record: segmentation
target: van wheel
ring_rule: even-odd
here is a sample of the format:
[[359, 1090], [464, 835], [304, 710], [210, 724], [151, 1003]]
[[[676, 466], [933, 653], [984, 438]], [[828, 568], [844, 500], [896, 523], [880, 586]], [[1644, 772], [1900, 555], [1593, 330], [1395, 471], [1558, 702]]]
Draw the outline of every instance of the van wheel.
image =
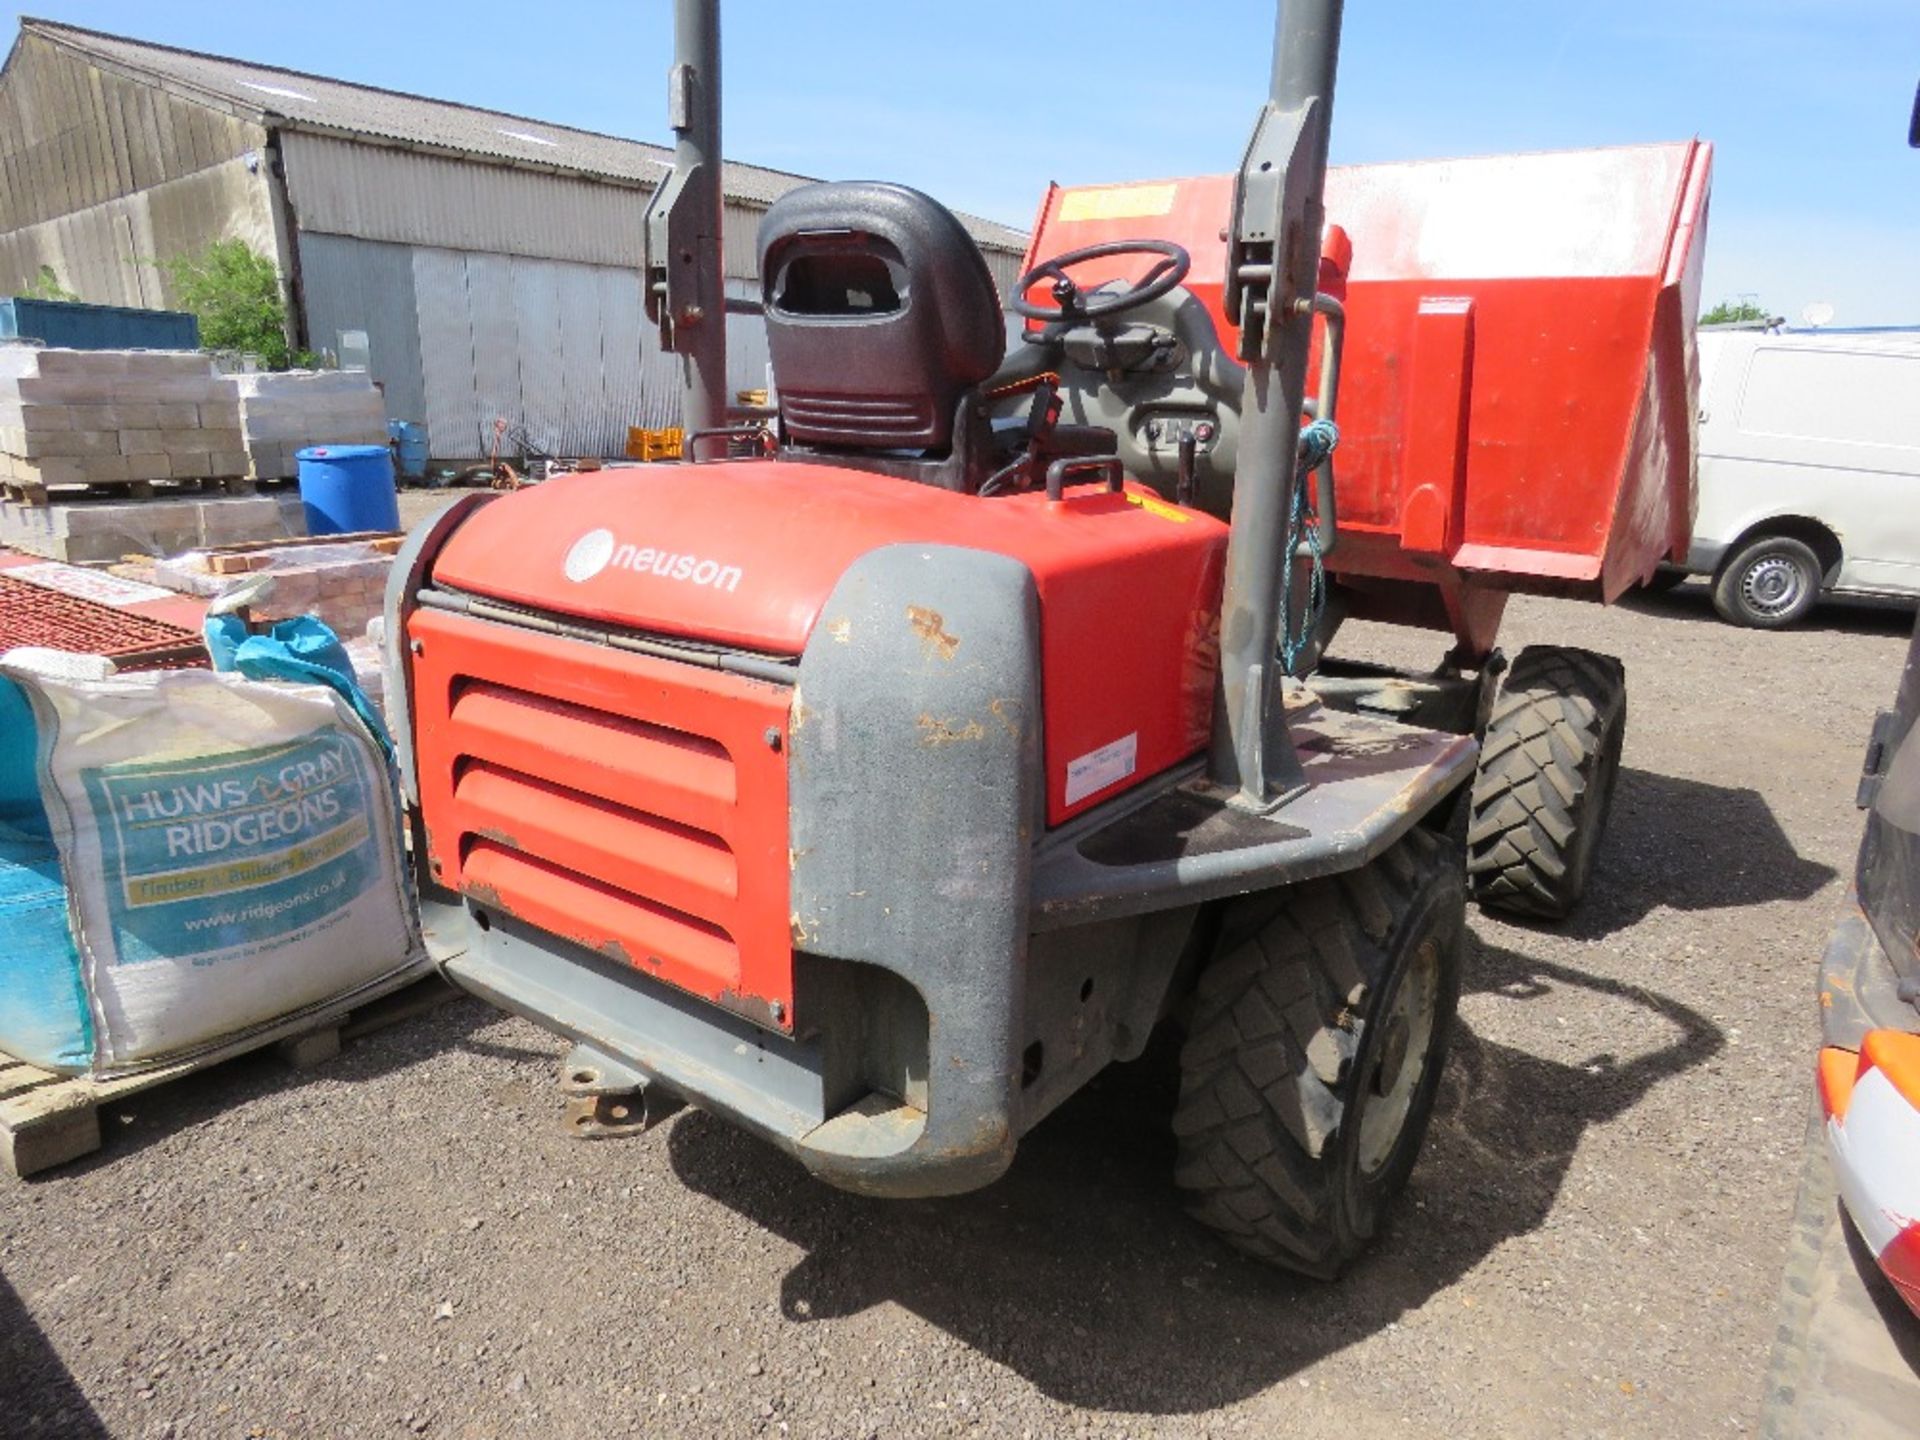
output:
[[1762, 536], [1743, 547], [1722, 568], [1714, 580], [1712, 596], [1717, 613], [1729, 623], [1763, 629], [1784, 628], [1805, 616], [1819, 596], [1823, 572], [1819, 558], [1810, 546], [1791, 536]]
[[1194, 1217], [1254, 1258], [1318, 1278], [1332, 1279], [1367, 1247], [1415, 1165], [1433, 1106], [1460, 987], [1465, 905], [1458, 851], [1432, 831], [1413, 829], [1389, 852], [1360, 869], [1243, 900], [1228, 913], [1225, 942], [1197, 979], [1174, 1126], [1179, 1145], [1176, 1180]]

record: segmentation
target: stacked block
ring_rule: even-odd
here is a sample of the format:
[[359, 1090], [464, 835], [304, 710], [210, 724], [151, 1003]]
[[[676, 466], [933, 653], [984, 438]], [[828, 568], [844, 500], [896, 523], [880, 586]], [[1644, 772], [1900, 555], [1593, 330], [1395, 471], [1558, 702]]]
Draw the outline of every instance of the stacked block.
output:
[[238, 392], [244, 441], [251, 463], [251, 474], [260, 479], [294, 478], [297, 474], [296, 451], [310, 446], [389, 443], [384, 398], [364, 371], [298, 371], [230, 376]]
[[163, 556], [214, 546], [275, 540], [304, 534], [304, 521], [297, 495], [228, 496], [224, 495], [118, 501], [97, 499], [83, 504], [28, 505], [0, 502], [0, 546], [70, 563], [112, 562], [131, 554]]
[[247, 475], [249, 462], [241, 432], [240, 403], [230, 379], [217, 375], [209, 358], [196, 352], [66, 350], [0, 346], [0, 477], [30, 502], [44, 503], [48, 487], [140, 484], [158, 481], [228, 479]]

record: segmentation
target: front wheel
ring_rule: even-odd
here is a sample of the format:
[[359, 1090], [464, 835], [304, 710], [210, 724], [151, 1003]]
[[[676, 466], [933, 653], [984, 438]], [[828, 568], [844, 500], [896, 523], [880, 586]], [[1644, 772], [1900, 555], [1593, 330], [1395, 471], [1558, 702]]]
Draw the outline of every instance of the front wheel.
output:
[[1626, 709], [1624, 666], [1617, 658], [1573, 647], [1529, 646], [1522, 650], [1504, 678], [1485, 733], [1472, 790], [1466, 869], [1473, 896], [1481, 906], [1528, 919], [1556, 920], [1568, 916], [1585, 892], [1609, 812], [1624, 740]]
[[1722, 568], [1713, 582], [1713, 601], [1718, 614], [1729, 623], [1763, 629], [1783, 628], [1803, 618], [1818, 599], [1824, 570], [1813, 548], [1791, 536], [1762, 536], [1743, 547]]
[[1226, 941], [1198, 980], [1174, 1125], [1180, 1148], [1176, 1178], [1193, 1215], [1249, 1256], [1318, 1278], [1332, 1279], [1367, 1247], [1414, 1166], [1433, 1106], [1460, 989], [1465, 904], [1457, 850], [1439, 835], [1417, 828], [1381, 858], [1358, 870], [1242, 901], [1227, 918]]

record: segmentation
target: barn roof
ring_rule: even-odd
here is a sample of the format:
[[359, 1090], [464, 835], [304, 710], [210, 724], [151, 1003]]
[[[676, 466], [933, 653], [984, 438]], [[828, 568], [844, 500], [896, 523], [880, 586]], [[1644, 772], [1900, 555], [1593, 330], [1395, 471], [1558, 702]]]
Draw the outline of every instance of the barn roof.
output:
[[[423, 145], [496, 163], [524, 164], [628, 183], [656, 184], [670, 167], [673, 152], [667, 147], [550, 123], [527, 117], [173, 47], [36, 18], [22, 18], [20, 30], [84, 55], [88, 60], [271, 127], [307, 128], [391, 143]], [[763, 206], [812, 177], [728, 161], [722, 174], [727, 198]], [[1022, 252], [1028, 239], [1023, 232], [979, 217], [960, 216], [977, 243], [988, 249]]]

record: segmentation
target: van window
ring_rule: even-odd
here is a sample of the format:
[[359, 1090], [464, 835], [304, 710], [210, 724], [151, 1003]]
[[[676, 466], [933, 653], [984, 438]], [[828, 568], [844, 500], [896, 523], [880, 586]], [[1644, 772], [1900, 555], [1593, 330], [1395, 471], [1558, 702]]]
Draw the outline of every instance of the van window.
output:
[[1753, 355], [1741, 401], [1739, 427], [1747, 433], [1809, 440], [1920, 449], [1920, 356], [1825, 350], [1761, 347]]

